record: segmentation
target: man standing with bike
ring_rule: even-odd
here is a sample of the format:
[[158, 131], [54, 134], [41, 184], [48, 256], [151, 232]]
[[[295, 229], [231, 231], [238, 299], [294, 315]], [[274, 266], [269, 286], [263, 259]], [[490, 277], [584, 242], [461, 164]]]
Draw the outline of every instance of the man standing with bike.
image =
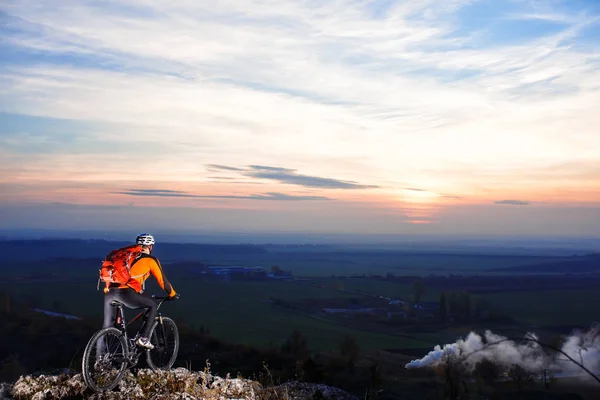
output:
[[112, 271], [109, 279], [103, 277], [107, 285], [104, 291], [104, 319], [103, 328], [111, 327], [115, 324], [116, 310], [110, 303], [116, 300], [131, 309], [146, 309], [143, 329], [136, 343], [139, 347], [151, 349], [155, 347], [150, 343], [149, 334], [157, 314], [157, 304], [154, 299], [144, 294], [145, 281], [152, 275], [157, 281], [160, 287], [166, 292], [170, 299], [176, 299], [180, 297], [165, 276], [158, 258], [151, 255], [155, 243], [154, 236], [144, 233], [136, 237], [136, 245], [129, 246], [137, 249], [141, 246], [140, 253], [135, 255], [134, 259], [128, 264], [129, 274], [126, 284], [114, 282]]

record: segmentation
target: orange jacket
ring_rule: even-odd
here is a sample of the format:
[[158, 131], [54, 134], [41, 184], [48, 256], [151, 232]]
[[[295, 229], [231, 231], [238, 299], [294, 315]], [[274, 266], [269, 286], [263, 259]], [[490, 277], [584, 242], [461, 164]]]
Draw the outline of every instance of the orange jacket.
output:
[[152, 275], [157, 281], [160, 287], [170, 296], [174, 296], [176, 292], [164, 274], [161, 266], [159, 260], [155, 257], [145, 253], [142, 253], [140, 257], [132, 265], [130, 271], [131, 278], [127, 285], [120, 285], [119, 288], [124, 288], [131, 287], [139, 293], [141, 292], [145, 281]]

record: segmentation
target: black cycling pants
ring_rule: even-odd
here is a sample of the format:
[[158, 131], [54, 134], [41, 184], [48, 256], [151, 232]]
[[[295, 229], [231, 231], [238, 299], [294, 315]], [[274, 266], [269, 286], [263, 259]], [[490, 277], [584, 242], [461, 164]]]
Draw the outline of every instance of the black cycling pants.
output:
[[157, 305], [156, 301], [147, 295], [141, 294], [130, 288], [118, 289], [120, 288], [110, 288], [109, 292], [105, 294], [104, 303], [104, 319], [103, 328], [110, 327], [114, 325], [117, 309], [109, 303], [113, 300], [119, 301], [125, 306], [131, 309], [140, 309], [144, 308], [148, 309], [144, 321], [144, 327], [141, 336], [148, 338], [150, 333], [150, 331], [157, 314]]

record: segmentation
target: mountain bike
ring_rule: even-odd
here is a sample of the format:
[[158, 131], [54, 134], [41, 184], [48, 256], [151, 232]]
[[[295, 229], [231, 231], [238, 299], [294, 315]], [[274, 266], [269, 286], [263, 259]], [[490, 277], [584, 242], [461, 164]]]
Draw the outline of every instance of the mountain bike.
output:
[[[126, 322], [122, 304], [114, 299], [110, 304], [117, 309], [114, 326], [101, 329], [93, 335], [86, 346], [83, 356], [82, 365], [83, 378], [87, 386], [95, 392], [105, 391], [114, 389], [119, 383], [127, 370], [136, 366], [142, 354], [145, 353], [148, 366], [154, 371], [170, 369], [175, 362], [179, 348], [179, 334], [177, 326], [173, 320], [158, 313], [151, 329], [149, 337], [154, 349], [139, 348], [135, 343], [143, 330], [144, 324], [139, 328], [134, 338], [129, 338], [127, 332], [127, 326], [145, 315], [147, 310], [141, 312], [128, 322]], [[172, 298], [151, 296], [158, 302], [158, 310], [165, 301], [173, 300]]]

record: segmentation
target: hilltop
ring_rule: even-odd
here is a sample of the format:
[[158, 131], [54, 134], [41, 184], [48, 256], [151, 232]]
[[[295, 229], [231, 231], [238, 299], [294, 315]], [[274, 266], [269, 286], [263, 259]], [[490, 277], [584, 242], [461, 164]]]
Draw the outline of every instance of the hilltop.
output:
[[85, 387], [81, 374], [64, 373], [60, 375], [23, 376], [13, 385], [3, 384], [0, 390], [0, 398], [20, 400], [57, 399], [88, 399], [92, 400], [117, 399], [139, 400], [148, 399], [187, 399], [220, 400], [231, 399], [258, 400], [276, 398], [280, 400], [305, 399], [356, 400], [357, 398], [339, 389], [324, 385], [295, 382], [288, 382], [279, 386], [266, 387], [255, 381], [246, 379], [214, 376], [208, 372], [194, 372], [184, 368], [178, 368], [171, 371], [155, 371], [143, 369], [134, 374], [128, 371], [116, 390], [102, 393], [94, 393]]

